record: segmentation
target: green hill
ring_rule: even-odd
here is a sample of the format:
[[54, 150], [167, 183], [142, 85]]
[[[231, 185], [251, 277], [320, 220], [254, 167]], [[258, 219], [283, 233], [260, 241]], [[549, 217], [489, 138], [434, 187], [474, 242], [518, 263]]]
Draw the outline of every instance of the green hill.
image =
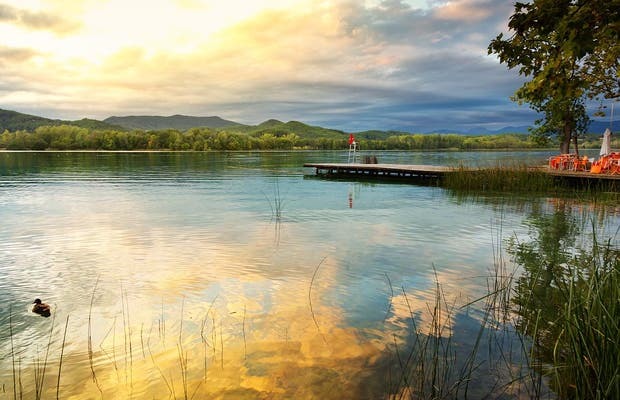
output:
[[0, 132], [7, 130], [12, 132], [22, 130], [31, 132], [41, 126], [51, 126], [68, 125], [77, 126], [94, 130], [126, 130], [119, 126], [113, 125], [100, 121], [86, 118], [75, 121], [71, 121], [55, 119], [51, 119], [32, 115], [21, 113], [15, 111], [0, 109]]
[[[302, 139], [344, 139], [348, 137], [348, 133], [338, 130], [309, 125], [298, 121], [283, 122], [275, 119], [269, 119], [257, 125], [244, 125], [217, 117], [200, 117], [180, 115], [165, 116], [141, 116], [109, 117], [102, 121], [86, 118], [75, 121], [52, 119], [0, 109], [0, 133], [6, 130], [13, 132], [21, 130], [31, 132], [41, 126], [49, 126], [68, 125], [77, 126], [91, 130], [114, 130], [123, 131], [132, 130], [155, 131], [171, 130], [186, 131], [193, 128], [205, 128], [232, 133], [247, 135], [258, 138], [267, 134], [279, 137], [293, 134]], [[391, 136], [406, 134], [402, 132], [390, 131], [366, 131], [355, 133], [357, 139], [384, 140]]]
[[410, 135], [410, 133], [398, 131], [388, 131], [371, 130], [359, 132], [354, 134], [356, 138], [360, 139], [375, 140], [384, 140], [391, 136]]
[[276, 127], [280, 126], [285, 123], [281, 121], [274, 119], [270, 119], [266, 121], [265, 121], [258, 125], [252, 128], [259, 129], [264, 129]]
[[206, 117], [200, 117], [180, 115], [173, 115], [171, 116], [127, 116], [121, 117], [113, 116], [105, 119], [104, 122], [111, 124], [118, 125], [131, 130], [157, 130], [174, 129], [184, 131], [193, 128], [220, 128], [244, 126], [233, 121], [226, 120], [216, 116]]
[[340, 139], [348, 136], [343, 131], [308, 125], [298, 121], [290, 121], [285, 123], [274, 119], [271, 119], [256, 126], [246, 126], [242, 128], [227, 129], [232, 132], [248, 134], [254, 137], [259, 137], [266, 134], [270, 134], [279, 137], [290, 134], [294, 134], [303, 139], [316, 139], [321, 138]]

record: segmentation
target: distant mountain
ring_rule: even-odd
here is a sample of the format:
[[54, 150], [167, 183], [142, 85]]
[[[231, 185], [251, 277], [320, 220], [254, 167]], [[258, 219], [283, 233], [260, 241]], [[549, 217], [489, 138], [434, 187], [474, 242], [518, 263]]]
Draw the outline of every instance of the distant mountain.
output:
[[285, 123], [284, 122], [274, 119], [270, 119], [263, 122], [256, 126], [257, 129], [264, 129], [271, 128], [279, 126], [280, 126]]
[[527, 126], [509, 126], [496, 130], [494, 134], [511, 133], [529, 133], [529, 128], [531, 127], [526, 125]]
[[33, 130], [42, 125], [47, 125], [52, 124], [56, 121], [49, 119], [32, 115], [24, 114], [17, 112], [8, 110], [0, 109], [0, 131], [9, 130], [9, 131], [24, 130]]
[[[442, 134], [452, 134], [475, 135], [491, 135], [506, 134], [510, 133], [515, 134], [528, 134], [530, 126], [524, 125], [526, 126], [507, 126], [493, 131], [483, 127], [477, 128], [471, 128], [467, 130], [436, 129], [425, 133]], [[592, 120], [588, 128], [588, 132], [593, 134], [598, 133], [602, 134], [610, 125], [609, 121]], [[620, 130], [620, 121], [614, 121], [613, 125], [616, 131]]]
[[121, 126], [127, 129], [146, 130], [153, 130], [174, 129], [183, 131], [193, 128], [222, 128], [240, 126], [244, 125], [232, 121], [226, 120], [216, 116], [206, 117], [200, 117], [180, 115], [174, 115], [170, 116], [126, 116], [122, 117], [114, 116], [105, 119], [104, 122]]
[[21, 113], [15, 111], [0, 109], [0, 133], [5, 130], [14, 131], [23, 130], [28, 131], [32, 131], [41, 126], [49, 126], [68, 125], [77, 126], [89, 129], [98, 129], [103, 130], [107, 129], [118, 130], [124, 130], [122, 127], [106, 123], [96, 120], [83, 118], [82, 120], [73, 121], [54, 119], [50, 119], [42, 117]]
[[481, 136], [485, 135], [512, 134], [524, 134], [528, 133], [529, 126], [508, 126], [503, 128], [495, 130], [490, 130], [484, 127], [475, 128], [471, 128], [466, 130], [444, 129], [436, 129], [425, 133], [440, 134], [455, 134], [464, 135]]
[[289, 134], [295, 134], [301, 138], [335, 138], [339, 139], [345, 137], [349, 137], [343, 131], [308, 125], [298, 121], [290, 121], [285, 123], [274, 119], [270, 119], [256, 126], [231, 127], [230, 131], [248, 134], [257, 137], [267, 134], [271, 134], [277, 137], [283, 136]]
[[[140, 116], [110, 117], [102, 121], [91, 119], [83, 119], [75, 121], [52, 119], [21, 113], [15, 111], [0, 109], [0, 134], [5, 130], [14, 131], [20, 130], [33, 131], [40, 126], [72, 125], [95, 130], [154, 130], [173, 129], [184, 131], [193, 128], [203, 127], [217, 129], [225, 128], [229, 132], [248, 134], [257, 137], [267, 133], [276, 136], [282, 136], [292, 133], [302, 138], [322, 138], [337, 139], [349, 136], [344, 131], [309, 125], [298, 121], [283, 122], [276, 119], [269, 119], [255, 126], [242, 124], [215, 116], [209, 117], [203, 117], [176, 115], [166, 117], [162, 116]], [[444, 134], [485, 135], [495, 135], [509, 133], [528, 133], [528, 126], [510, 126], [495, 130], [489, 130], [483, 127], [470, 129], [463, 131], [444, 129], [438, 129], [425, 133]], [[391, 136], [411, 134], [410, 132], [370, 130], [354, 133], [358, 139], [383, 140]], [[610, 125], [609, 121], [599, 120], [593, 120], [590, 125], [588, 131], [593, 134], [602, 134]], [[615, 132], [620, 131], [620, 120], [615, 120], [613, 125]]]

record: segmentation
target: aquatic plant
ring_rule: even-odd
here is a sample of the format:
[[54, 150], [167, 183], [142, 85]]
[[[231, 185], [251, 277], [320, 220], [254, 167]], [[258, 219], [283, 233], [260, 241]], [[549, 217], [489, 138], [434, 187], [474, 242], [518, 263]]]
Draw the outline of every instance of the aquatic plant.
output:
[[560, 398], [580, 398], [597, 399], [620, 398], [620, 300], [620, 252], [612, 237], [599, 243], [596, 228], [592, 226], [593, 240], [589, 250], [572, 247], [577, 228], [576, 222], [560, 211], [550, 216], [536, 215], [532, 216], [532, 226], [539, 232], [531, 242], [524, 243], [512, 240], [510, 250], [516, 260], [525, 270], [516, 282], [515, 310], [519, 316], [517, 328], [534, 341], [536, 363], [531, 363], [551, 379], [551, 385]]
[[479, 192], [500, 192], [537, 194], [570, 194], [582, 196], [586, 195], [600, 196], [602, 192], [607, 197], [618, 198], [619, 181], [598, 179], [599, 180], [581, 180], [577, 177], [557, 176], [551, 175], [542, 167], [516, 163], [512, 165], [499, 165], [491, 167], [477, 168], [470, 168], [460, 165], [442, 178], [440, 185], [458, 194], [469, 194]]
[[446, 188], [457, 191], [518, 192], [548, 192], [556, 187], [554, 182], [554, 178], [540, 169], [533, 168], [526, 165], [516, 165], [514, 166], [498, 166], [486, 168], [468, 168], [460, 166], [444, 177], [441, 184]]

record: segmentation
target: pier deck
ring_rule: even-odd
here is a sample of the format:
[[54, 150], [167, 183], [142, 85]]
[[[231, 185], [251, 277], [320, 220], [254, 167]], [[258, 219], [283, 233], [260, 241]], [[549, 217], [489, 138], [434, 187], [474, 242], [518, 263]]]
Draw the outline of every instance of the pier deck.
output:
[[410, 178], [440, 178], [454, 169], [449, 167], [442, 166], [420, 165], [390, 164], [331, 163], [308, 163], [303, 166], [308, 167], [315, 168], [317, 175], [353, 176], [362, 177], [375, 177], [379, 178], [383, 177]]
[[[350, 163], [306, 163], [303, 167], [316, 168], [316, 175], [350, 178], [368, 178], [372, 179], [393, 178], [409, 179], [413, 181], [428, 180], [441, 180], [444, 176], [458, 170], [451, 167], [443, 166], [421, 165], [391, 164], [372, 164]], [[586, 171], [566, 171], [552, 170], [545, 167], [539, 167], [532, 170], [541, 170], [559, 179], [563, 179], [571, 181], [581, 185], [591, 183], [604, 182], [613, 183], [616, 187], [620, 181], [620, 175], [616, 174], [592, 174]]]

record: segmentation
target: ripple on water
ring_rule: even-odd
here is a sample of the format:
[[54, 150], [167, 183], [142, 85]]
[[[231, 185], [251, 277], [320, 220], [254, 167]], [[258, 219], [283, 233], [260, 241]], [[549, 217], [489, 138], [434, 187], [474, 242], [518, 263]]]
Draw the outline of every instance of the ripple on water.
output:
[[[155, 364], [169, 377], [173, 375], [180, 394], [178, 337], [193, 361], [204, 362], [206, 347], [208, 370], [224, 383], [239, 382], [240, 373], [263, 370], [285, 382], [309, 377], [307, 368], [347, 375], [343, 368], [361, 363], [355, 373], [379, 368], [370, 363], [386, 355], [377, 350], [394, 343], [392, 333], [408, 330], [410, 314], [423, 315], [434, 298], [436, 278], [445, 288], [446, 296], [473, 295], [482, 285], [469, 278], [485, 274], [492, 261], [499, 229], [528, 233], [521, 225], [525, 213], [518, 210], [496, 210], [483, 204], [451, 201], [442, 189], [398, 184], [386, 185], [303, 179], [300, 158], [284, 165], [285, 154], [236, 154], [226, 155], [96, 155], [61, 155], [32, 170], [24, 169], [0, 177], [0, 345], [2, 354], [11, 354], [7, 328], [10, 318], [15, 344], [25, 366], [47, 346], [52, 319], [35, 316], [29, 311], [35, 296], [52, 304], [57, 327], [52, 338], [53, 358], [57, 362], [65, 318], [70, 316], [67, 343], [67, 391], [79, 382], [91, 385], [88, 355], [89, 314], [95, 364], [109, 384], [106, 394], [125, 384], [128, 340], [132, 342], [136, 384], [134, 395], [148, 393], [154, 387], [168, 393]], [[406, 163], [413, 155], [389, 153], [384, 158]], [[244, 384], [265, 383], [256, 376], [244, 376]], [[416, 157], [429, 161], [446, 156], [425, 153]], [[335, 378], [317, 373], [314, 378], [333, 384]], [[274, 203], [281, 199], [280, 219], [275, 217]], [[323, 336], [335, 345], [326, 353]], [[201, 381], [204, 365], [200, 365], [194, 378]], [[323, 155], [311, 155], [306, 158], [319, 161]], [[248, 354], [244, 354], [243, 337], [247, 340]], [[150, 341], [154, 363], [146, 345]], [[222, 347], [225, 361], [221, 367]]]

